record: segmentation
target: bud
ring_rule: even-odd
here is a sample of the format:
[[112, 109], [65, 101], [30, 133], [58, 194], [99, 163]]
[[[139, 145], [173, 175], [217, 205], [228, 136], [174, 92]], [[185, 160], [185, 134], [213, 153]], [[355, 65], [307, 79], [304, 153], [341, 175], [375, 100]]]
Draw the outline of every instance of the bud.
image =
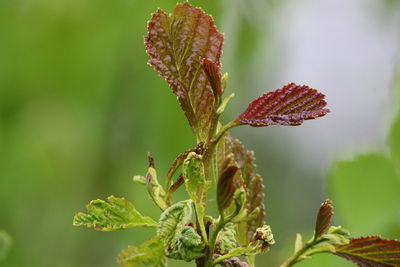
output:
[[225, 168], [220, 175], [217, 185], [217, 202], [220, 213], [221, 213], [227, 208], [228, 208], [233, 199], [234, 194], [236, 189], [234, 182], [234, 178], [237, 173], [239, 169], [237, 165], [232, 165]]

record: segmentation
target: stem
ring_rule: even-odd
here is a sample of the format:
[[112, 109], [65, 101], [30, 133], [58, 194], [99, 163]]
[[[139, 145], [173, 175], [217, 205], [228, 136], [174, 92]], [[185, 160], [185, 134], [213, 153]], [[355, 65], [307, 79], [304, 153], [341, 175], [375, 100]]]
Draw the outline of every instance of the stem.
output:
[[215, 230], [211, 232], [209, 240], [209, 248], [208, 253], [206, 257], [206, 267], [210, 266], [210, 267], [214, 265], [213, 262], [213, 258], [216, 242], [216, 240], [218, 236], [218, 234], [224, 226], [225, 226], [226, 222], [224, 218], [221, 213], [221, 215], [220, 220], [216, 226]]
[[292, 266], [296, 263], [302, 260], [300, 257], [303, 256], [304, 253], [316, 244], [313, 240], [312, 242], [308, 242], [299, 250], [293, 255], [289, 258], [282, 264], [281, 263], [280, 267], [287, 267]]

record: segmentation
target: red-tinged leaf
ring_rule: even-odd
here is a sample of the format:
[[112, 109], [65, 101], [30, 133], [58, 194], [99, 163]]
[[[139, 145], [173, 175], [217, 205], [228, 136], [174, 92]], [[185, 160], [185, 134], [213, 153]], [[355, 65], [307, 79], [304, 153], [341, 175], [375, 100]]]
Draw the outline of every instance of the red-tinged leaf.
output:
[[239, 123], [255, 126], [282, 125], [291, 126], [300, 125], [304, 120], [313, 119], [326, 115], [329, 111], [328, 109], [324, 108], [327, 104], [324, 99], [325, 95], [316, 90], [304, 85], [302, 86], [291, 83], [282, 88], [265, 94], [261, 96], [249, 104], [248, 108], [236, 119]]
[[220, 213], [222, 213], [224, 209], [228, 208], [233, 199], [234, 194], [236, 189], [235, 180], [241, 179], [237, 177], [240, 175], [239, 171], [239, 167], [233, 162], [231, 158], [226, 158], [224, 166], [221, 170], [220, 174], [218, 178], [217, 187], [217, 202]]
[[263, 226], [265, 217], [264, 196], [264, 187], [262, 177], [256, 173], [256, 168], [254, 155], [253, 151], [246, 150], [240, 141], [231, 137], [228, 133], [222, 139], [218, 145], [218, 157], [219, 169], [223, 171], [223, 160], [227, 158], [232, 157], [239, 169], [241, 176], [240, 181], [236, 180], [235, 183], [237, 187], [242, 186], [246, 189], [246, 202], [245, 206], [248, 210], [249, 214], [259, 207], [260, 211], [254, 220], [240, 223], [238, 227], [239, 233], [245, 240], [240, 240], [241, 244], [247, 244], [252, 238], [257, 228]]
[[214, 93], [215, 97], [216, 98], [222, 95], [222, 89], [221, 80], [220, 67], [214, 62], [207, 58], [201, 59], [201, 63], [209, 81]]
[[333, 213], [333, 208], [331, 200], [327, 200], [322, 203], [322, 204], [319, 210], [317, 217], [315, 228], [315, 232], [314, 237], [317, 238], [323, 235], [327, 231], [330, 226]]
[[149, 57], [149, 63], [158, 73], [163, 78], [167, 81], [178, 100], [187, 117], [193, 131], [200, 140], [207, 140], [213, 113], [214, 101], [214, 96], [212, 88], [205, 72], [201, 65], [200, 60], [203, 58], [207, 58], [219, 66], [222, 46], [223, 42], [223, 35], [217, 31], [211, 16], [207, 15], [200, 9], [193, 7], [188, 2], [177, 4], [172, 14], [168, 15], [163, 10], [158, 10], [152, 17], [148, 24], [148, 36], [145, 37], [145, 44], [147, 53]]
[[350, 239], [350, 243], [346, 245], [336, 246], [336, 251], [334, 254], [344, 258], [353, 262], [362, 267], [379, 267], [400, 266], [400, 241], [396, 240], [388, 240], [382, 239], [378, 236], [372, 236], [368, 237], [365, 237]]

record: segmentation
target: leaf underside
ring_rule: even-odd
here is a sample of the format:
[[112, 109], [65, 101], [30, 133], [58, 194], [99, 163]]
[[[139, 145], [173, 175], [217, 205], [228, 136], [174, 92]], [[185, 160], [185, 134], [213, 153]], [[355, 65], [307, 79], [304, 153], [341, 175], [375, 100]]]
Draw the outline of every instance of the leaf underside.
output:
[[220, 66], [220, 58], [222, 51], [223, 35], [217, 31], [212, 17], [206, 14], [200, 9], [194, 8], [187, 2], [177, 5], [169, 17], [164, 11], [160, 10], [153, 14], [148, 24], [148, 34], [145, 38], [145, 44], [147, 53], [149, 57], [149, 63], [160, 76], [166, 80], [175, 95], [176, 95], [193, 131], [200, 140], [205, 140], [208, 136], [213, 112], [214, 102], [214, 96], [212, 88], [205, 72], [200, 63], [201, 59], [207, 58]]
[[382, 239], [378, 236], [372, 236], [368, 237], [365, 237], [350, 239], [350, 243], [346, 245], [337, 246], [334, 254], [356, 263], [359, 267], [381, 267], [400, 266], [400, 241], [396, 240], [388, 240]]
[[122, 198], [117, 198], [113, 196], [109, 196], [106, 201], [100, 199], [91, 201], [86, 207], [88, 212], [87, 214], [80, 212], [74, 216], [73, 225], [76, 226], [83, 226], [92, 227], [97, 230], [104, 231], [108, 231], [119, 230], [127, 228], [145, 226], [152, 227], [156, 227], [158, 224], [149, 217], [141, 215], [130, 202]]
[[256, 173], [256, 168], [254, 155], [253, 151], [246, 150], [240, 141], [232, 137], [228, 134], [226, 134], [219, 144], [218, 152], [219, 156], [219, 167], [221, 170], [224, 163], [223, 159], [232, 157], [239, 169], [241, 177], [241, 185], [236, 180], [236, 187], [238, 188], [242, 185], [245, 189], [246, 193], [246, 202], [245, 206], [248, 210], [249, 214], [258, 207], [260, 211], [255, 219], [247, 222], [240, 223], [239, 231], [243, 231], [247, 238], [247, 242], [251, 240], [257, 228], [263, 226], [265, 217], [264, 196], [264, 187], [262, 177]]
[[327, 104], [324, 99], [325, 95], [316, 90], [304, 85], [300, 86], [290, 82], [289, 84], [280, 89], [264, 94], [250, 103], [248, 107], [236, 120], [241, 123], [253, 126], [283, 125], [288, 126], [294, 126], [302, 124], [304, 120], [314, 119], [326, 115], [329, 111], [328, 109], [324, 108]]
[[318, 212], [315, 228], [315, 232], [314, 236], [317, 238], [321, 236], [327, 231], [330, 226], [333, 213], [333, 208], [331, 200], [327, 200], [322, 203], [322, 204]]

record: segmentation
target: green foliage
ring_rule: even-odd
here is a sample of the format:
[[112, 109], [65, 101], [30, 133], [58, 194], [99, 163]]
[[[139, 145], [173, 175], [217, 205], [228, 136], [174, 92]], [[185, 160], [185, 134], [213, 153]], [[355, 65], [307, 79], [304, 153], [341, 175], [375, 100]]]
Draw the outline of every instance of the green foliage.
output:
[[125, 267], [163, 267], [167, 266], [167, 260], [164, 254], [164, 245], [162, 241], [158, 237], [154, 237], [139, 246], [130, 246], [119, 254], [117, 258], [118, 263]]
[[[271, 227], [265, 223], [264, 189], [262, 177], [256, 173], [254, 153], [245, 149], [239, 140], [233, 138], [227, 132], [230, 128], [242, 125], [259, 126], [279, 125], [294, 126], [315, 118], [325, 116], [329, 111], [326, 107], [325, 95], [305, 85], [288, 84], [280, 89], [267, 93], [251, 102], [243, 113], [224, 125], [218, 119], [233, 95], [223, 98], [227, 83], [227, 74], [221, 75], [220, 57], [222, 53], [223, 35], [217, 30], [211, 17], [198, 8], [194, 8], [187, 2], [177, 4], [170, 15], [159, 9], [151, 17], [145, 42], [146, 51], [149, 57], [148, 63], [170, 86], [187, 118], [197, 141], [196, 145], [177, 156], [166, 173], [164, 188], [159, 182], [153, 157], [149, 156], [149, 167], [146, 176], [134, 176], [134, 181], [147, 186], [147, 192], [154, 202], [162, 211], [158, 223], [138, 213], [132, 204], [125, 200], [110, 196], [107, 201], [93, 200], [87, 206], [88, 214], [78, 213], [74, 219], [74, 225], [91, 227], [104, 231], [117, 230], [137, 226], [156, 226], [156, 236], [139, 246], [126, 248], [118, 257], [118, 262], [125, 266], [166, 266], [167, 258], [188, 261], [196, 261], [197, 267], [211, 267], [219, 264], [223, 266], [255, 266], [255, 255], [268, 252], [275, 242]], [[333, 209], [331, 201], [325, 201], [318, 210], [314, 236], [304, 243], [300, 234], [296, 238], [294, 254], [282, 266], [290, 266], [319, 253], [332, 253], [359, 263], [364, 263], [363, 255], [353, 255], [348, 249], [354, 240], [364, 240], [369, 238], [348, 239], [349, 232], [340, 227], [331, 226]], [[371, 241], [385, 258], [388, 253], [398, 253], [398, 240], [384, 241], [376, 239]], [[371, 166], [397, 179], [398, 173], [391, 160], [382, 160], [382, 166]], [[219, 213], [218, 219], [205, 215], [207, 202], [216, 199]], [[175, 203], [172, 195], [183, 183], [189, 198]], [[339, 166], [337, 173], [339, 177], [359, 174], [356, 168]], [[216, 183], [216, 198], [207, 197], [212, 183]], [[388, 242], [395, 247], [393, 252], [378, 246], [382, 243]], [[398, 150], [392, 148], [392, 154], [397, 158]], [[360, 192], [357, 201], [364, 200]], [[397, 183], [393, 182], [387, 185], [395, 187]], [[236, 257], [246, 257], [246, 262]], [[177, 179], [173, 180], [178, 171]], [[397, 134], [396, 127], [393, 135]]]
[[154, 227], [158, 224], [150, 218], [140, 214], [130, 202], [122, 198], [117, 198], [113, 196], [109, 196], [106, 201], [100, 199], [91, 201], [86, 207], [88, 212], [87, 214], [79, 212], [74, 216], [73, 225], [76, 226], [83, 226], [92, 227], [97, 230], [104, 231], [108, 231], [119, 230], [127, 228], [143, 226], [150, 227]]
[[159, 220], [157, 228], [157, 236], [160, 238], [165, 240], [165, 244], [168, 245], [174, 246], [178, 240], [181, 235], [183, 228], [184, 227], [189, 224], [192, 218], [192, 200], [184, 200], [186, 201], [181, 201], [171, 206], [162, 213]]

